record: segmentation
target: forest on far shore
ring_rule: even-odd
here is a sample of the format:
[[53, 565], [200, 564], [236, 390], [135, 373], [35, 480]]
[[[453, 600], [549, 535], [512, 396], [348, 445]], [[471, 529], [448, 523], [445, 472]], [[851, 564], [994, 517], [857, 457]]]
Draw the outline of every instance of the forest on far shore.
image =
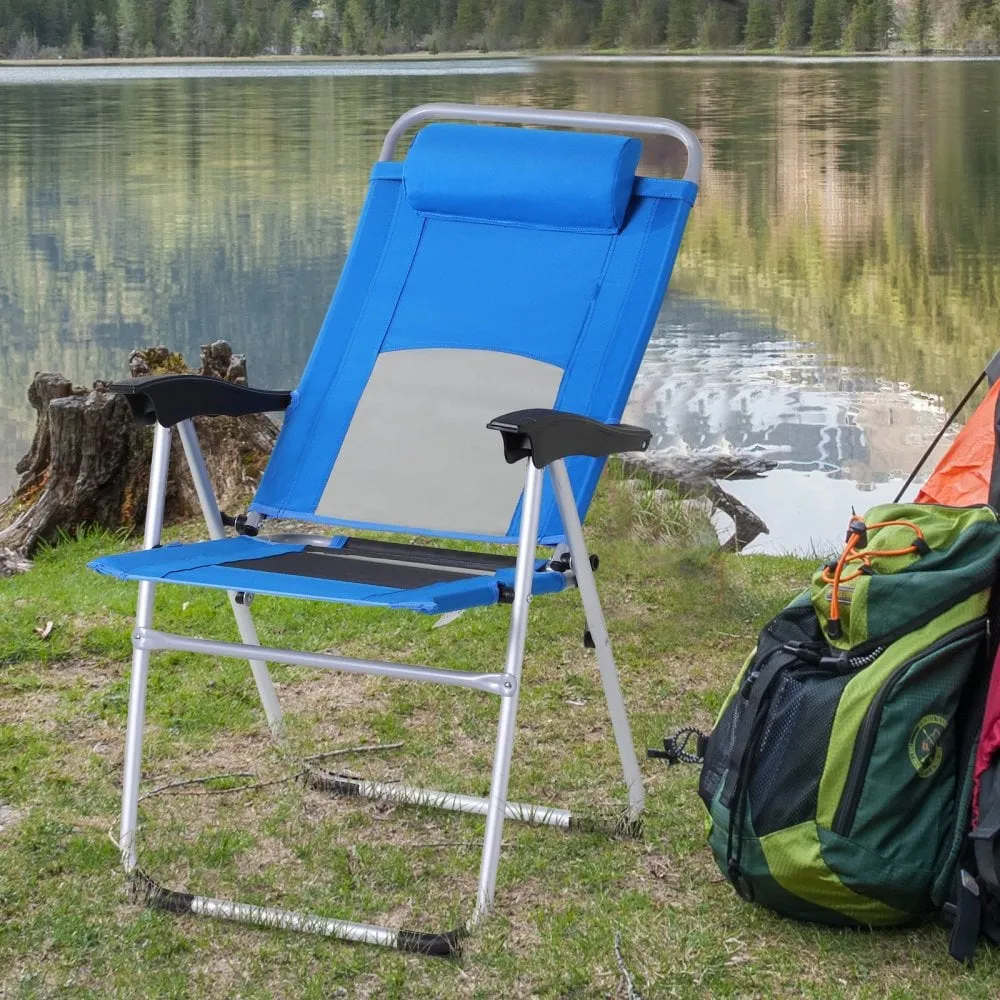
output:
[[864, 51], [949, 49], [984, 53], [1000, 50], [1000, 0], [321, 0], [2, 0], [0, 7], [0, 55], [13, 59], [153, 56], [360, 55], [423, 52], [549, 50], [763, 50]]

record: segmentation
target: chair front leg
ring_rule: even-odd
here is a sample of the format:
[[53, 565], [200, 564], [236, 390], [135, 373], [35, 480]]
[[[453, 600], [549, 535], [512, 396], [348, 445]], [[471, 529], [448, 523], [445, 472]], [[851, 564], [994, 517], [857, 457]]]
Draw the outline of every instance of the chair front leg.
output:
[[[124, 768], [121, 819], [119, 845], [126, 874], [131, 874], [137, 866], [137, 818], [147, 680], [150, 652], [134, 645], [132, 659]], [[159, 546], [162, 530], [172, 430], [157, 424], [155, 428], [144, 534], [144, 550]], [[151, 628], [155, 599], [155, 584], [144, 580], [139, 586], [136, 620], [136, 629]]]
[[517, 708], [537, 545], [537, 536], [542, 493], [543, 472], [528, 461], [523, 497], [512, 612], [504, 672], [514, 686], [513, 694], [502, 699], [493, 767], [476, 907], [470, 923], [474, 925], [492, 909], [506, 808], [510, 768], [515, 732]]

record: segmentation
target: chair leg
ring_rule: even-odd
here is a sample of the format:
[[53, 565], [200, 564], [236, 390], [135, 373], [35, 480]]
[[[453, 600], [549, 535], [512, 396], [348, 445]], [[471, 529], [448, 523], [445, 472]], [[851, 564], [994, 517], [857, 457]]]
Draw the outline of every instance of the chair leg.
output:
[[492, 907], [507, 804], [508, 784], [515, 732], [517, 707], [536, 552], [537, 534], [542, 492], [543, 472], [528, 461], [523, 498], [511, 622], [505, 664], [505, 674], [512, 676], [517, 687], [512, 695], [502, 700], [493, 767], [476, 906], [469, 925], [474, 925], [486, 915]]
[[[209, 534], [212, 539], [219, 539], [225, 536], [223, 523], [193, 422], [187, 419], [178, 424], [178, 431]], [[284, 733], [282, 711], [266, 664], [263, 660], [251, 659], [249, 663], [270, 730], [276, 739], [281, 739]], [[229, 599], [243, 644], [259, 646], [259, 640], [249, 608], [244, 604], [236, 603], [236, 592], [228, 592]]]
[[552, 463], [550, 469], [556, 497], [571, 553], [572, 565], [584, 608], [588, 627], [595, 645], [600, 674], [628, 792], [629, 806], [629, 820], [634, 823], [638, 821], [644, 808], [645, 793], [617, 671], [576, 504], [572, 492], [572, 487], [563, 460]]
[[[138, 824], [138, 794], [140, 779], [147, 679], [150, 654], [148, 650], [133, 648], [123, 781], [122, 808], [119, 845], [126, 874], [131, 874], [137, 867], [136, 839]], [[158, 424], [155, 429], [144, 534], [144, 548], [151, 549], [160, 543], [162, 527], [172, 431]], [[155, 599], [155, 583], [145, 581], [140, 583], [136, 616], [136, 628], [151, 628]]]
[[[144, 722], [146, 690], [150, 652], [145, 650], [134, 649], [132, 660], [124, 766], [121, 817], [119, 845], [126, 874], [132, 874], [137, 864], [136, 833]], [[146, 616], [150, 617], [154, 599], [155, 585], [144, 581], [140, 586], [137, 622]]]

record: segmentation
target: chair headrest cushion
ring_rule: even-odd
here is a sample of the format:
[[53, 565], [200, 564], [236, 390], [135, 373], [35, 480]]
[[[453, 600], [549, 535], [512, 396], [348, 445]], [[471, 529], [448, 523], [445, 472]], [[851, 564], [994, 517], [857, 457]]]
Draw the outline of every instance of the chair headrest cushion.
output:
[[642, 147], [640, 140], [617, 135], [435, 122], [422, 128], [414, 140], [403, 165], [403, 179], [407, 199], [414, 210], [425, 215], [527, 227], [603, 233], [618, 233], [624, 223]]

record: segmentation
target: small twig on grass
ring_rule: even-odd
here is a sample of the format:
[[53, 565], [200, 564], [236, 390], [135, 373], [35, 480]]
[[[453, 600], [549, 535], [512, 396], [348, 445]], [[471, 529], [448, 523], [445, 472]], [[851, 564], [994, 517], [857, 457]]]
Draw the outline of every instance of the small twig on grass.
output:
[[[175, 791], [195, 785], [205, 785], [214, 781], [235, 778], [257, 778], [256, 772], [227, 772], [166, 783], [146, 792], [139, 797], [140, 802], [167, 792], [177, 795], [200, 796], [218, 795], [249, 791], [298, 780], [306, 775], [310, 768], [306, 767], [279, 778], [218, 789], [205, 789], [193, 791]], [[301, 762], [306, 762], [356, 753], [396, 749], [404, 746], [402, 742], [388, 744], [363, 745], [335, 750], [301, 758]]]
[[405, 744], [401, 741], [396, 743], [380, 744], [362, 745], [335, 750], [304, 757], [301, 759], [304, 761], [314, 761], [356, 753], [391, 750], [400, 748]]
[[[482, 841], [439, 841], [437, 842], [407, 842], [395, 843], [390, 846], [405, 849], [443, 848], [476, 849], [482, 849]], [[509, 846], [505, 843], [501, 843], [501, 848], [505, 848]]]
[[636, 988], [631, 974], [624, 960], [621, 949], [621, 931], [615, 933], [614, 947], [617, 964], [621, 974], [626, 990], [626, 996], [627, 1000], [643, 1000], [642, 996]]
[[304, 773], [300, 771], [293, 775], [289, 775], [270, 781], [236, 786], [220, 789], [206, 789], [198, 791], [183, 792], [171, 790], [188, 787], [194, 785], [204, 785], [213, 781], [231, 778], [256, 778], [256, 774], [252, 772], [229, 772], [172, 782], [159, 786], [144, 793], [139, 798], [140, 802], [155, 796], [169, 791], [173, 794], [184, 795], [215, 795], [247, 790], [293, 780]]

